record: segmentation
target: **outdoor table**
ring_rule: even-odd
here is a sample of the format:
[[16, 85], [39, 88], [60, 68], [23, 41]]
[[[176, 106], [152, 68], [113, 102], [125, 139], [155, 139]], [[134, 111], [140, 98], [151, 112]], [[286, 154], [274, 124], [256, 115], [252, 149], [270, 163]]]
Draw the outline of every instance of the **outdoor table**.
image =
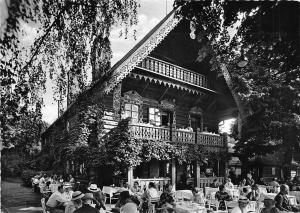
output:
[[289, 194], [296, 197], [297, 202], [300, 203], [300, 191], [290, 191]]
[[107, 186], [103, 186], [102, 193], [110, 195], [110, 197], [114, 196], [112, 195], [118, 192], [121, 188], [122, 187], [115, 187]]
[[174, 209], [176, 213], [202, 213], [206, 212], [206, 208], [196, 203], [188, 202], [177, 202], [175, 206], [175, 209]]
[[184, 198], [186, 199], [193, 200], [194, 196], [191, 190], [178, 190], [175, 192], [175, 196], [179, 199], [184, 199]]

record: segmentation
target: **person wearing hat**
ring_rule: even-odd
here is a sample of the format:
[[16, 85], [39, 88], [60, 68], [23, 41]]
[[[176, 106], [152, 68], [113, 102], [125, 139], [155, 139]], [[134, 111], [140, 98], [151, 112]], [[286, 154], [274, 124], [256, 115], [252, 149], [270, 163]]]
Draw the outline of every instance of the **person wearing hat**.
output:
[[241, 196], [238, 201], [238, 206], [234, 207], [231, 212], [232, 213], [247, 213], [248, 211], [247, 207], [249, 203], [249, 199], [248, 201], [247, 197], [243, 197]]
[[106, 210], [105, 203], [105, 196], [100, 189], [101, 188], [98, 188], [96, 184], [92, 184], [87, 188], [88, 190], [88, 191], [92, 192], [95, 199], [96, 207], [96, 208], [100, 210], [102, 207], [105, 211]]
[[72, 185], [69, 183], [65, 183], [64, 186], [65, 192], [64, 190], [63, 196], [64, 196], [66, 200], [70, 201], [72, 198], [72, 192], [73, 194]]
[[225, 205], [225, 201], [228, 201], [232, 200], [232, 197], [230, 196], [228, 192], [226, 192], [225, 187], [224, 185], [220, 185], [219, 187], [219, 191], [217, 191], [215, 195], [215, 199], [219, 201], [219, 208], [220, 210], [224, 210], [226, 209]]
[[275, 206], [275, 202], [273, 198], [268, 196], [267, 195], [264, 199], [264, 207], [261, 211], [261, 213], [279, 213], [279, 211]]
[[84, 194], [80, 191], [75, 191], [72, 195], [71, 201], [68, 202], [66, 207], [65, 209], [65, 213], [73, 213], [74, 211], [82, 206], [82, 199], [84, 196]]
[[251, 188], [252, 190], [249, 194], [248, 192], [247, 198], [251, 201], [258, 201], [260, 196], [259, 189], [257, 184], [253, 184]]
[[83, 201], [83, 203], [81, 207], [74, 211], [74, 213], [100, 213], [98, 209], [94, 208], [92, 205], [94, 204], [95, 200], [95, 198], [94, 198], [92, 193], [86, 193], [82, 199]]

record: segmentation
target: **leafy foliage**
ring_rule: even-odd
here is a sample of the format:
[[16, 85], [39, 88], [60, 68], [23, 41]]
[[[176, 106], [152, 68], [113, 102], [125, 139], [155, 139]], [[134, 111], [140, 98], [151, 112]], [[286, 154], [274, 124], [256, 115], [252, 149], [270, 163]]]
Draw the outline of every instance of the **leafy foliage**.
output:
[[193, 161], [204, 162], [207, 158], [212, 159], [217, 159], [216, 154], [212, 154], [209, 150], [207, 150], [202, 146], [195, 144], [179, 144], [171, 143], [164, 141], [158, 141], [143, 139], [137, 139], [133, 138], [130, 134], [129, 127], [129, 123], [130, 119], [124, 119], [119, 122], [118, 126], [113, 129], [104, 136], [105, 152], [107, 155], [107, 162], [113, 166], [116, 171], [124, 171], [130, 166], [134, 167], [138, 165], [142, 162], [148, 162], [152, 159], [163, 160], [169, 160], [173, 157], [178, 160], [179, 164], [186, 163], [190, 163]]
[[[296, 22], [298, 15], [296, 2], [240, 2], [220, 1], [192, 2], [187, 4], [183, 1], [176, 1], [175, 5], [183, 5], [180, 15], [191, 21], [191, 35], [194, 31], [197, 41], [209, 44], [199, 50], [197, 61], [208, 60], [211, 65], [211, 70], [218, 72], [224, 76], [228, 76], [225, 70], [229, 71], [231, 90], [239, 109], [242, 120], [242, 132], [234, 131], [239, 139], [237, 147], [237, 153], [244, 158], [250, 158], [255, 155], [273, 152], [278, 149], [281, 145], [294, 147], [299, 142], [300, 88], [299, 53]], [[237, 63], [244, 57], [248, 58], [248, 65], [242, 68], [237, 67]]]
[[[106, 72], [110, 67], [111, 54], [109, 36], [113, 25], [122, 25], [124, 29], [120, 31], [127, 36], [127, 28], [137, 23], [137, 7], [139, 6], [136, 0], [93, 0], [89, 1], [81, 0], [71, 0], [47, 1], [43, 0], [23, 1], [11, 0], [13, 1], [5, 1], [8, 12], [8, 16], [6, 21], [1, 29], [0, 40], [0, 71], [1, 93], [1, 130], [6, 132], [5, 127], [8, 125], [14, 128], [14, 123], [27, 111], [31, 108], [35, 108], [36, 103], [41, 106], [43, 102], [42, 96], [45, 91], [45, 83], [47, 79], [47, 72], [54, 82], [55, 100], [59, 101], [60, 108], [63, 108], [63, 103], [66, 98], [70, 101], [75, 99], [79, 93], [85, 90], [89, 85], [87, 77], [87, 73], [91, 71], [95, 75], [96, 72]], [[20, 45], [21, 35], [26, 35], [23, 25], [33, 26], [36, 30], [36, 37], [33, 45], [28, 49]], [[68, 92], [70, 97], [66, 97]]]

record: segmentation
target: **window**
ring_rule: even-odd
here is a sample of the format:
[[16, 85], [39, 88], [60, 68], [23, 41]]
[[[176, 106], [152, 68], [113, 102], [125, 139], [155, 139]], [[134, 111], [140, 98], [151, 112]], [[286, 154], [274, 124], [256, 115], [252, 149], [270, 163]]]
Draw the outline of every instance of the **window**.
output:
[[125, 106], [124, 117], [126, 118], [130, 117], [131, 118], [133, 123], [137, 123], [138, 121], [139, 114], [138, 111], [138, 106], [134, 104], [127, 104], [129, 103], [125, 104]]
[[161, 125], [161, 114], [159, 109], [155, 108], [149, 108], [149, 122], [154, 125], [159, 126]]

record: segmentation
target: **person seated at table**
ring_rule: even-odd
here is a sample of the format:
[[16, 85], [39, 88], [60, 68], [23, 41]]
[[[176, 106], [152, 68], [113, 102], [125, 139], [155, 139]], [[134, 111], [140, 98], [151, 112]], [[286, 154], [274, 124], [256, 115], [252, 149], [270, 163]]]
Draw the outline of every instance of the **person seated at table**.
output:
[[49, 198], [46, 204], [46, 206], [50, 209], [50, 213], [53, 213], [64, 212], [64, 203], [68, 202], [67, 201], [63, 195], [64, 191], [64, 189], [62, 185], [58, 186], [58, 191], [54, 192]]
[[159, 198], [159, 194], [154, 183], [152, 182], [150, 182], [148, 186], [148, 189], [146, 189], [142, 197], [143, 201], [142, 206], [142, 208], [144, 212], [148, 211], [148, 210], [151, 206], [151, 204], [150, 199], [153, 198]]
[[215, 180], [214, 178], [213, 183], [210, 184], [210, 187], [213, 188], [217, 188], [221, 185], [220, 184], [216, 178]]
[[239, 187], [243, 187], [246, 186], [246, 179], [244, 179], [246, 178], [242, 179], [240, 183], [239, 182]]
[[[130, 192], [128, 191], [122, 191], [120, 194], [119, 198], [115, 206], [115, 208], [121, 210], [126, 204], [130, 203], [134, 203], [136, 205], [136, 209], [138, 205], [139, 207], [140, 202], [128, 193]], [[125, 209], [127, 209], [126, 207]]]
[[219, 202], [219, 208], [220, 210], [224, 210], [226, 209], [225, 205], [225, 201], [228, 201], [232, 199], [230, 195], [225, 191], [225, 187], [224, 185], [220, 185], [219, 187], [219, 191], [217, 191], [215, 195], [215, 200], [216, 198]]
[[270, 186], [272, 187], [272, 192], [274, 193], [275, 192], [279, 192], [277, 190], [280, 186], [281, 185], [277, 182], [277, 178], [272, 178], [274, 179], [270, 182]]
[[72, 195], [71, 201], [68, 202], [65, 209], [65, 213], [73, 213], [74, 211], [82, 206], [82, 199], [85, 195], [80, 191], [75, 191]]
[[199, 193], [196, 189], [197, 188], [193, 188], [192, 190], [193, 196], [193, 202], [197, 203], [203, 206], [205, 205], [204, 196], [203, 198], [203, 193]]
[[262, 177], [258, 180], [257, 184], [262, 185], [266, 185], [266, 182], [264, 178]]
[[175, 205], [174, 194], [172, 192], [173, 186], [170, 184], [166, 184], [164, 190], [165, 191], [161, 194], [159, 202], [159, 206], [165, 210], [167, 212], [174, 212], [174, 203]]
[[99, 210], [93, 207], [94, 201], [95, 203], [95, 198], [94, 198], [92, 193], [86, 193], [84, 197], [82, 198], [83, 202], [82, 206], [73, 212], [76, 213], [99, 213]]
[[251, 172], [248, 172], [246, 176], [246, 181], [245, 186], [252, 186], [255, 182], [252, 176]]
[[45, 187], [46, 184], [45, 179], [47, 176], [46, 174], [45, 174], [41, 176], [39, 180], [39, 186], [40, 190], [44, 189], [42, 188]]
[[284, 184], [280, 186], [280, 191], [276, 196], [274, 200], [275, 200], [275, 206], [281, 211], [286, 211], [291, 212], [291, 211], [295, 212], [299, 212], [299, 208], [295, 206], [290, 205], [289, 198], [287, 196], [289, 189], [287, 185]]
[[246, 197], [242, 196], [240, 198], [239, 196], [238, 205], [239, 206], [234, 207], [231, 212], [232, 213], [247, 213], [248, 211], [247, 207], [249, 203], [249, 201]]
[[145, 192], [145, 196], [151, 198], [159, 197], [159, 195], [158, 190], [157, 190], [155, 185], [154, 182], [150, 182], [148, 186], [148, 188]]
[[260, 213], [279, 213], [279, 211], [275, 206], [275, 202], [273, 198], [268, 196], [267, 195], [264, 199], [264, 207], [261, 211]]
[[234, 187], [233, 183], [232, 183], [230, 178], [226, 178], [225, 183], [225, 188], [230, 190], [234, 189]]
[[133, 187], [130, 188], [132, 189], [130, 189], [133, 194], [139, 195], [143, 192], [142, 191], [139, 185], [138, 181], [135, 181]]
[[75, 179], [74, 178], [70, 173], [69, 178], [69, 183], [74, 184], [75, 183]]
[[93, 193], [93, 196], [95, 200], [96, 208], [100, 210], [102, 207], [105, 211], [106, 210], [105, 203], [105, 196], [100, 189], [100, 188], [97, 187], [97, 184], [89, 184], [91, 185], [87, 188], [88, 190], [89, 191]]
[[66, 200], [70, 201], [72, 198], [73, 189], [72, 191], [72, 185], [68, 183], [67, 183], [65, 184], [64, 185], [64, 190], [65, 188], [63, 195], [64, 196]]
[[259, 189], [257, 184], [254, 184], [253, 186], [252, 184], [251, 191], [252, 192], [248, 193], [247, 198], [251, 201], [258, 201], [260, 196]]

